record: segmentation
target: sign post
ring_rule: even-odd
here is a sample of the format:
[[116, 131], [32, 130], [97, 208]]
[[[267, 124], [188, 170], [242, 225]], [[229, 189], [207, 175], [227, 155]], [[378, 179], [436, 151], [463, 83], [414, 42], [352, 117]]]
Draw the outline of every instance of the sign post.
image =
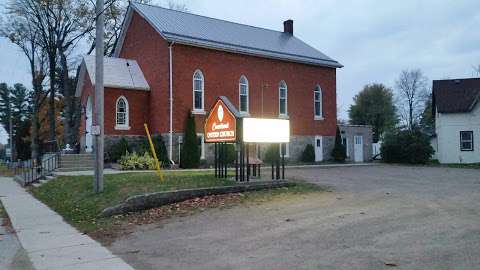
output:
[[[215, 176], [219, 178], [227, 178], [228, 173], [227, 162], [227, 143], [236, 143], [238, 139], [237, 134], [238, 119], [240, 115], [236, 109], [226, 97], [222, 96], [217, 99], [217, 100], [209, 112], [204, 125], [204, 137], [205, 143], [214, 143], [215, 156], [214, 160], [215, 166]], [[238, 179], [238, 170], [236, 170], [236, 179]], [[238, 164], [238, 156], [235, 163]]]
[[[254, 156], [249, 155], [257, 151], [251, 151], [250, 147], [252, 143], [275, 143], [277, 151], [280, 154], [272, 162], [272, 179], [285, 179], [285, 159], [282, 144], [290, 142], [290, 120], [280, 119], [252, 118], [243, 118], [233, 104], [225, 96], [220, 96], [214, 104], [206, 117], [204, 127], [204, 143], [215, 143], [214, 149], [215, 155], [214, 161], [215, 167], [215, 176], [219, 178], [227, 178], [227, 165], [226, 161], [227, 153], [227, 143], [236, 143], [235, 151], [236, 155], [235, 162], [235, 181], [249, 181], [251, 175], [260, 177], [260, 167], [263, 162]], [[254, 164], [253, 168], [249, 167]]]

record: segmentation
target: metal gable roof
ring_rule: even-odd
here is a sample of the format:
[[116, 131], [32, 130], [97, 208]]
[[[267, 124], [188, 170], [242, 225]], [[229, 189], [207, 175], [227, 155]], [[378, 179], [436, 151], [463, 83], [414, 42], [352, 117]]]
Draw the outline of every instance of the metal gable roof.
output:
[[[136, 61], [134, 60], [118, 58], [104, 57], [104, 87], [125, 89], [149, 91], [150, 89], [141, 69]], [[95, 83], [95, 55], [85, 55], [81, 63], [79, 78], [76, 91], [76, 96], [80, 96], [84, 83], [83, 77], [87, 74], [93, 86]]]
[[221, 50], [266, 57], [290, 61], [339, 68], [344, 66], [317, 50], [308, 45], [293, 35], [287, 33], [261, 28], [226, 21], [178, 11], [150, 5], [132, 2], [131, 7], [143, 17], [166, 39], [184, 44]]

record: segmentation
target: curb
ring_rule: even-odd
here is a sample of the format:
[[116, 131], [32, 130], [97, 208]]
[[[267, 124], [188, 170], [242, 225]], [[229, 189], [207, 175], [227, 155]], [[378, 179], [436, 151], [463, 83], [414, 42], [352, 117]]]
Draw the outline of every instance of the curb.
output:
[[234, 186], [215, 187], [211, 188], [189, 189], [161, 192], [150, 193], [146, 194], [133, 196], [126, 199], [123, 203], [105, 209], [98, 215], [101, 217], [107, 217], [120, 214], [124, 214], [130, 212], [135, 212], [183, 201], [190, 199], [212, 195], [254, 191], [294, 186], [296, 183], [285, 181], [269, 181], [267, 182], [256, 182], [245, 184], [241, 184]]

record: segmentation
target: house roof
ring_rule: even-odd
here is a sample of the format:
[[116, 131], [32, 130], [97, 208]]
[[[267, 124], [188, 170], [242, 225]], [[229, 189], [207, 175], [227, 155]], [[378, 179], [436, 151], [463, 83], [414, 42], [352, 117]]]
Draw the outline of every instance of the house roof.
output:
[[[136, 60], [118, 58], [104, 57], [104, 87], [149, 91], [150, 88]], [[93, 85], [95, 84], [95, 55], [88, 55], [83, 58], [80, 70], [79, 78], [76, 91], [76, 96], [80, 96], [83, 88], [84, 81], [83, 79], [86, 74], [88, 74], [89, 78]]]
[[470, 78], [468, 79], [435, 80], [433, 82], [433, 90], [432, 109], [440, 113], [455, 113], [470, 112], [478, 102], [480, 98], [480, 78]]
[[[271, 58], [283, 60], [337, 68], [344, 67], [339, 63], [291, 34], [212, 18], [150, 5], [132, 2], [129, 9], [129, 13], [133, 9], [150, 23], [162, 37], [168, 41], [189, 45], [251, 55]], [[122, 39], [119, 45], [122, 46]], [[126, 28], [122, 30], [126, 33]], [[118, 50], [116, 54], [118, 57]]]

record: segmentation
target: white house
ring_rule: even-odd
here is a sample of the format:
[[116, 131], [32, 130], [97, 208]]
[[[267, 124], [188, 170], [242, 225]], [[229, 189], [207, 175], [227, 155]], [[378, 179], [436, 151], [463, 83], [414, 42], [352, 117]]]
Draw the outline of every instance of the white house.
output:
[[436, 139], [432, 140], [433, 147], [436, 151], [435, 156], [441, 163], [476, 163], [480, 162], [480, 140], [480, 128], [480, 78], [470, 78], [472, 79], [433, 80], [433, 94], [432, 107], [435, 118], [435, 131]]

